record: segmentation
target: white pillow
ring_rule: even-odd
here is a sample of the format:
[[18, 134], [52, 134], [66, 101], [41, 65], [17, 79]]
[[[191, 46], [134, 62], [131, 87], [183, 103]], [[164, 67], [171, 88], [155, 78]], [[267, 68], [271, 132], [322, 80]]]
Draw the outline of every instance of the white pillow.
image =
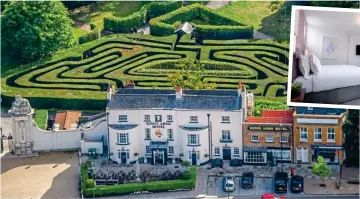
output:
[[321, 71], [321, 63], [319, 59], [314, 55], [316, 54], [312, 54], [311, 58], [310, 59], [310, 63], [311, 71], [316, 75], [320, 73]]
[[310, 72], [310, 58], [308, 56], [304, 55], [300, 55], [300, 60], [301, 60], [299, 65], [299, 69], [302, 74], [303, 75], [305, 79], [309, 79], [310, 77], [309, 78]]

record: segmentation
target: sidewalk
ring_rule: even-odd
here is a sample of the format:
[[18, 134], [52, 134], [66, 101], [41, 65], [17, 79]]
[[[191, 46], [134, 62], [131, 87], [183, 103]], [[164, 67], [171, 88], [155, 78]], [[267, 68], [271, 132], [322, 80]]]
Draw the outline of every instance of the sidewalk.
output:
[[323, 183], [322, 179], [305, 179], [304, 186], [304, 192], [305, 194], [318, 195], [327, 194], [342, 195], [346, 195], [359, 194], [359, 185], [353, 184], [348, 184], [345, 180], [341, 180], [343, 189], [337, 189], [336, 186], [336, 180], [325, 180], [326, 187], [322, 187], [318, 186], [322, 183]]

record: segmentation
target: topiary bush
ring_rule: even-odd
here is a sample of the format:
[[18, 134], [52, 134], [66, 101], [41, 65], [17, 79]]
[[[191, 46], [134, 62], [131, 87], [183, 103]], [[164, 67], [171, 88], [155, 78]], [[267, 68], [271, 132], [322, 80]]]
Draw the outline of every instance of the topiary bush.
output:
[[79, 44], [81, 44], [95, 40], [99, 38], [100, 38], [100, 29], [96, 28], [94, 29], [88, 33], [84, 35], [79, 37]]
[[85, 183], [85, 187], [88, 188], [92, 188], [96, 187], [96, 183], [95, 180], [91, 179], [87, 179]]

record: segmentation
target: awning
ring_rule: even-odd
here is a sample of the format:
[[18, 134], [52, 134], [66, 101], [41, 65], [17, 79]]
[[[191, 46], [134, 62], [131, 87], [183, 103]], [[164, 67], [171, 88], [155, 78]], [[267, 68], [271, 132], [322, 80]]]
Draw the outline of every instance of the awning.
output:
[[138, 126], [137, 124], [110, 124], [109, 127], [116, 130], [127, 130], [132, 129]]
[[198, 131], [203, 130], [209, 127], [207, 126], [209, 125], [199, 124], [186, 124], [184, 125], [180, 125], [179, 127], [184, 130], [189, 131]]
[[340, 150], [344, 148], [341, 146], [332, 146], [318, 145], [312, 145], [311, 148], [318, 149], [340, 149]]
[[265, 147], [258, 147], [248, 146], [244, 146], [243, 149], [244, 152], [267, 152], [267, 148]]
[[152, 141], [150, 141], [150, 143], [149, 148], [152, 149], [167, 149], [168, 147], [168, 142]]

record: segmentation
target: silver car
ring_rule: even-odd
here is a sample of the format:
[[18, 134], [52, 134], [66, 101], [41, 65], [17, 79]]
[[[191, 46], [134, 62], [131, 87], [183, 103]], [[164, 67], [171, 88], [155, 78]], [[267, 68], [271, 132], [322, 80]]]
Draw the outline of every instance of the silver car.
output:
[[235, 185], [234, 180], [235, 176], [231, 174], [225, 174], [224, 176], [223, 183], [223, 187], [225, 192], [233, 192], [235, 189]]

